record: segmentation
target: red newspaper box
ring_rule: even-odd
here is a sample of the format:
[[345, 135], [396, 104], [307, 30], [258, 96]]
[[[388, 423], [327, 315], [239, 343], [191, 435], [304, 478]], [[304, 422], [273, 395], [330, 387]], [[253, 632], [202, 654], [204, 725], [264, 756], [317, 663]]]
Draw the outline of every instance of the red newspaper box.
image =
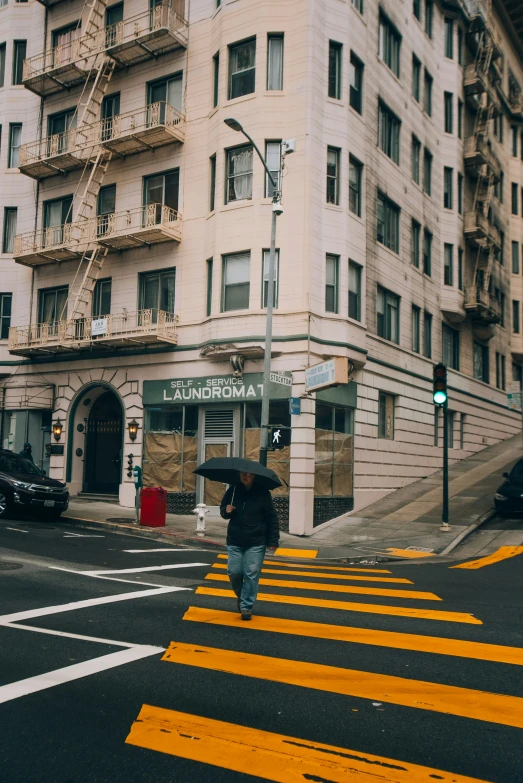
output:
[[166, 511], [167, 491], [161, 487], [156, 487], [152, 488], [143, 488], [141, 495], [140, 525], [152, 527], [161, 527], [166, 525]]

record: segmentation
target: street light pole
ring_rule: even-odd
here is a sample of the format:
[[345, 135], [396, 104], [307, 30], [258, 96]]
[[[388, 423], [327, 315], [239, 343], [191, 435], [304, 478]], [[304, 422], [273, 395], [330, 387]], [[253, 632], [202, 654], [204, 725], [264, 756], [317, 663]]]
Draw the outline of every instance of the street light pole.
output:
[[[267, 465], [268, 435], [270, 391], [270, 370], [272, 346], [272, 327], [274, 300], [276, 227], [276, 218], [282, 211], [279, 204], [280, 196], [277, 183], [267, 166], [265, 160], [255, 142], [236, 119], [228, 118], [223, 121], [232, 129], [242, 133], [249, 140], [256, 151], [262, 163], [272, 185], [273, 190], [272, 205], [271, 237], [269, 263], [265, 344], [264, 359], [260, 441], [260, 455], [259, 460], [262, 465]], [[262, 272], [262, 294], [263, 292], [263, 276]]]

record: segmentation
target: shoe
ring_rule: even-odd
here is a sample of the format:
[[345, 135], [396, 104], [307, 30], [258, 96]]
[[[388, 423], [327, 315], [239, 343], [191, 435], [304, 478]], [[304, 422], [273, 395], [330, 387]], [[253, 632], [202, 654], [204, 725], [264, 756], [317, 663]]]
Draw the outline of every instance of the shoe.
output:
[[244, 621], [250, 621], [252, 618], [252, 612], [250, 611], [242, 611], [241, 614], [241, 619]]

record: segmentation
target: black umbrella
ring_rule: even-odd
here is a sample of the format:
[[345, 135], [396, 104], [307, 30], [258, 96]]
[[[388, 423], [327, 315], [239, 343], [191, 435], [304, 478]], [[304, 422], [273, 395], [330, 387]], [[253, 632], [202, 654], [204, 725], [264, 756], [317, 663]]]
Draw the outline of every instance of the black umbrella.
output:
[[281, 481], [273, 470], [262, 465], [258, 462], [242, 458], [234, 457], [216, 457], [210, 459], [196, 468], [193, 472], [210, 480], [230, 484], [236, 484], [239, 479], [239, 473], [243, 472], [248, 473], [253, 473], [256, 477], [256, 484], [264, 487], [268, 489], [273, 489], [282, 485]]

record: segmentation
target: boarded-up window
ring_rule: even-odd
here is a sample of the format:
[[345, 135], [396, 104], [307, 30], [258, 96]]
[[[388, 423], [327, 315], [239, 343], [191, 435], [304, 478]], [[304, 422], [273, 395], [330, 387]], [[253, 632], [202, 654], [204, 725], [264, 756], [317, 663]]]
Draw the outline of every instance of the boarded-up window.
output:
[[332, 497], [351, 497], [353, 492], [353, 411], [349, 408], [337, 407], [317, 402], [316, 407], [315, 471], [315, 478], [314, 491], [315, 496]]
[[147, 414], [143, 469], [143, 484], [147, 487], [161, 486], [169, 492], [194, 492], [196, 488], [196, 477], [193, 472], [197, 464], [198, 424], [198, 406], [172, 406], [168, 408], [148, 409]]

